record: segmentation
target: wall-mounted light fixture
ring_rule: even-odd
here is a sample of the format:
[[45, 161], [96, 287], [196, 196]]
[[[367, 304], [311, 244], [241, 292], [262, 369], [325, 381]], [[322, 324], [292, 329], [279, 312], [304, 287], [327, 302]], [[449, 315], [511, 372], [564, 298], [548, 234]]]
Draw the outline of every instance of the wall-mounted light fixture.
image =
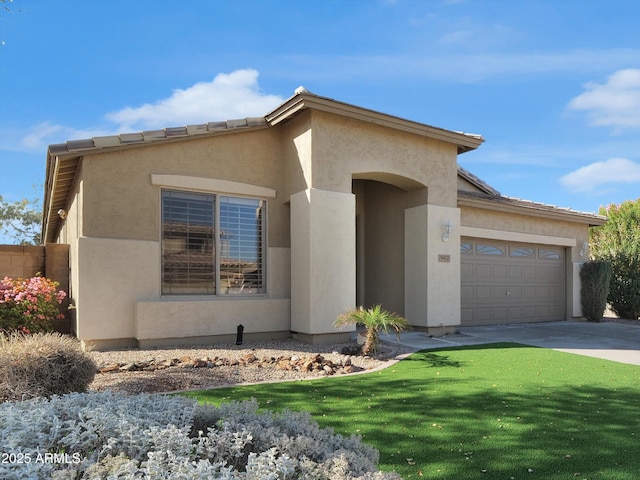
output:
[[588, 250], [589, 245], [587, 241], [584, 241], [581, 249], [579, 252], [579, 256], [582, 257], [585, 255]]
[[446, 242], [448, 240], [451, 235], [453, 231], [453, 225], [451, 221], [447, 221], [443, 226], [442, 242]]
[[59, 209], [58, 212], [57, 212], [61, 219], [66, 219], [67, 215], [67, 211], [63, 209]]

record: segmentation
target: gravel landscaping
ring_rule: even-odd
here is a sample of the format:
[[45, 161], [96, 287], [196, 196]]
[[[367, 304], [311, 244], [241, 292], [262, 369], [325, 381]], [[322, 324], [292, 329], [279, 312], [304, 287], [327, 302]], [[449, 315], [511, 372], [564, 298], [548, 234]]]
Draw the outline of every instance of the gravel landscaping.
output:
[[395, 362], [394, 358], [411, 350], [401, 346], [382, 344], [377, 356], [350, 355], [342, 352], [354, 347], [354, 343], [322, 345], [312, 345], [290, 339], [276, 341], [256, 342], [247, 342], [239, 346], [227, 343], [195, 346], [146, 349], [132, 349], [88, 353], [100, 369], [89, 388], [98, 391], [110, 389], [130, 393], [153, 392], [167, 392], [194, 389], [213, 388], [240, 384], [287, 381], [364, 372], [385, 367]]

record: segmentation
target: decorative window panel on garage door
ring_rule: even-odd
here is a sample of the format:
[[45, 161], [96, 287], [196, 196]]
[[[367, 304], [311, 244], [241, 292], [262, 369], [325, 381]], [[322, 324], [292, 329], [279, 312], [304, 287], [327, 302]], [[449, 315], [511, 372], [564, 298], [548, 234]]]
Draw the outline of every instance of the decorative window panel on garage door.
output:
[[552, 321], [565, 320], [566, 288], [566, 269], [564, 248], [545, 245], [530, 245], [475, 239], [461, 239], [461, 321], [463, 325], [484, 325]]

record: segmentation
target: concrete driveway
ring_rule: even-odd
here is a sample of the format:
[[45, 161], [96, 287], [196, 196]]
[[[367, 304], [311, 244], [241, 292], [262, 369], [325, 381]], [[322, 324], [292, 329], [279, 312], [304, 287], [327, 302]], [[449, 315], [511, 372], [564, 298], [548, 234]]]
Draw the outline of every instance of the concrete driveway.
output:
[[629, 364], [640, 365], [640, 322], [633, 324], [610, 322], [604, 321], [599, 323], [566, 321], [545, 323], [467, 327], [460, 327], [457, 334], [433, 338], [422, 332], [412, 331], [402, 333], [399, 340], [395, 335], [382, 335], [381, 339], [388, 343], [401, 344], [417, 350], [501, 342], [512, 342], [547, 348], [565, 352], [595, 357]]

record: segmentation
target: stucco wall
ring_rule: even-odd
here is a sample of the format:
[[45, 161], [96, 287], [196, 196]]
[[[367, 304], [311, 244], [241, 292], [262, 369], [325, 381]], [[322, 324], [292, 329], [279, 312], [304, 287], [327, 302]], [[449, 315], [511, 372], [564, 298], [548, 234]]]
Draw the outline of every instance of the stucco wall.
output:
[[82, 286], [79, 281], [78, 244], [79, 239], [82, 234], [83, 212], [83, 175], [82, 162], [80, 162], [75, 177], [73, 187], [70, 191], [66, 207], [67, 213], [66, 219], [62, 220], [56, 243], [69, 244], [69, 301], [72, 307], [69, 313], [71, 324], [71, 331], [77, 334], [78, 328], [78, 317], [76, 308], [76, 299], [79, 298]]
[[339, 314], [355, 306], [355, 196], [350, 193], [342, 193], [313, 189], [309, 189], [291, 196], [292, 239], [291, 244], [291, 331], [309, 335], [335, 333], [333, 322]]
[[276, 130], [280, 142], [283, 165], [282, 194], [283, 201], [288, 201], [291, 195], [311, 187], [312, 183], [312, 145], [314, 137], [311, 127], [311, 112], [303, 112], [297, 115], [295, 121], [288, 122]]
[[410, 324], [425, 329], [436, 334], [443, 334], [453, 326], [460, 324], [460, 237], [459, 228], [455, 227], [449, 239], [443, 242], [442, 236], [444, 223], [450, 222], [455, 226], [459, 226], [459, 209], [434, 205], [422, 205], [406, 209], [405, 218], [405, 315]]
[[160, 292], [160, 242], [116, 239], [102, 239], [82, 237], [78, 241], [79, 259], [78, 278], [81, 288], [77, 301], [77, 312], [81, 321], [77, 327], [77, 335], [85, 344], [100, 347], [104, 340], [109, 340], [108, 346], [117, 346], [117, 339], [121, 345], [135, 345], [137, 341], [222, 335], [234, 333], [238, 323], [244, 323], [246, 334], [273, 331], [289, 330], [289, 254], [287, 248], [273, 248], [268, 250], [269, 265], [267, 281], [272, 292], [271, 297], [233, 298], [185, 296], [181, 297], [161, 297]]
[[[353, 186], [359, 223], [357, 244], [359, 303], [369, 307], [379, 303], [386, 309], [404, 315], [404, 211], [417, 196], [417, 192], [408, 192], [389, 184], [368, 180], [353, 180]], [[422, 194], [421, 203], [426, 203], [426, 190]]]
[[[395, 186], [407, 189], [422, 187], [428, 187], [429, 203], [455, 207], [457, 202], [457, 191], [455, 186], [457, 181], [457, 151], [454, 145], [420, 136], [322, 112], [313, 112], [313, 187], [332, 191], [351, 192], [352, 187], [351, 182], [352, 178], [371, 178], [385, 181], [380, 173], [392, 174], [386, 181], [388, 183], [401, 182]], [[378, 178], [374, 178], [370, 173], [376, 173]]]
[[[279, 136], [271, 130], [257, 130], [169, 144], [145, 146], [93, 155], [85, 158], [83, 167], [85, 184], [92, 187], [85, 190], [83, 235], [89, 237], [130, 239], [159, 241], [160, 229], [160, 188], [151, 184], [150, 174], [170, 174], [226, 180], [271, 188], [278, 192], [282, 191], [283, 170], [281, 161]], [[280, 197], [275, 201], [268, 203], [269, 229], [269, 241], [272, 246], [286, 246], [288, 212], [284, 204], [288, 199]]]
[[[571, 255], [567, 256], [574, 262], [585, 260], [579, 256], [580, 247], [584, 241], [588, 241], [588, 225], [583, 223], [576, 223], [540, 217], [529, 216], [465, 206], [461, 206], [461, 225], [466, 226], [513, 233], [517, 235], [512, 238], [504, 238], [505, 240], [519, 241], [527, 243], [545, 243], [554, 244], [554, 237], [557, 245], [571, 247]], [[567, 245], [567, 239], [575, 239], [575, 243]], [[517, 234], [523, 234], [518, 240]]]

